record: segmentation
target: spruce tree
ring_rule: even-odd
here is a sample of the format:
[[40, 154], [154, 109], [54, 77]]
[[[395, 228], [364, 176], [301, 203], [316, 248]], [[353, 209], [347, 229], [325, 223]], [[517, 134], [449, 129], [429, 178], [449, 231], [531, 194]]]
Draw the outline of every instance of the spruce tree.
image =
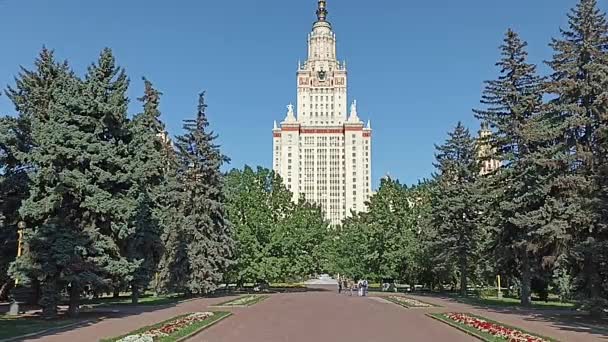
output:
[[9, 290], [14, 283], [8, 276], [8, 267], [16, 258], [18, 224], [21, 219], [18, 212], [22, 201], [27, 197], [29, 189], [29, 182], [25, 165], [20, 160], [20, 154], [27, 149], [24, 143], [27, 136], [23, 136], [23, 130], [19, 127], [23, 122], [21, 117], [0, 117], [0, 300], [6, 299]]
[[437, 146], [436, 161], [438, 189], [439, 192], [433, 204], [433, 220], [438, 230], [438, 239], [437, 244], [442, 252], [437, 256], [437, 260], [449, 261], [453, 259], [460, 274], [460, 291], [462, 295], [466, 295], [470, 274], [479, 256], [479, 246], [481, 233], [479, 227], [479, 199], [476, 183], [480, 170], [476, 157], [476, 150], [475, 141], [471, 136], [468, 129], [459, 122], [454, 131], [450, 133], [446, 142], [441, 146]]
[[541, 229], [548, 223], [544, 217], [547, 193], [548, 172], [539, 163], [543, 154], [542, 143], [537, 133], [543, 131], [542, 108], [542, 79], [536, 73], [536, 66], [527, 62], [526, 45], [514, 31], [508, 29], [501, 49], [501, 58], [495, 65], [500, 68], [500, 75], [497, 80], [487, 81], [481, 102], [486, 105], [485, 109], [475, 111], [476, 117], [493, 129], [493, 134], [479, 143], [488, 145], [493, 153], [487, 157], [500, 160], [502, 164], [500, 171], [483, 179], [485, 203], [492, 203], [488, 207], [487, 216], [492, 217], [493, 239], [492, 250], [503, 268], [510, 263], [519, 264], [519, 276], [521, 283], [521, 304], [527, 306], [531, 304], [531, 283], [533, 271], [539, 271], [539, 251], [547, 234], [540, 234]]
[[181, 208], [184, 219], [180, 238], [185, 245], [183, 265], [187, 270], [186, 283], [182, 284], [190, 293], [205, 294], [215, 290], [232, 262], [233, 248], [233, 241], [231, 235], [231, 226], [227, 219], [223, 186], [223, 176], [220, 169], [223, 163], [228, 162], [228, 158], [222, 154], [215, 142], [217, 137], [212, 131], [208, 131], [209, 124], [206, 113], [207, 106], [202, 92], [199, 96], [198, 112], [195, 120], [186, 120], [184, 126], [185, 134], [177, 138], [176, 148], [178, 160], [182, 168], [181, 175], [184, 183], [185, 199]]
[[[44, 50], [36, 65], [44, 65], [43, 72], [25, 72], [26, 76], [21, 79], [37, 78], [41, 74], [53, 74], [52, 82], [41, 82], [42, 87], [33, 89], [23, 85], [29, 82], [18, 82], [17, 90], [11, 92], [18, 107], [22, 106], [23, 114], [27, 114], [31, 123], [31, 148], [25, 160], [31, 169], [31, 189], [19, 212], [32, 228], [26, 235], [26, 253], [11, 266], [11, 273], [25, 282], [35, 279], [41, 281], [42, 295], [40, 303], [46, 316], [55, 316], [60, 292], [66, 289], [70, 297], [69, 314], [77, 314], [80, 293], [86, 285], [99, 286], [103, 281], [97, 260], [104, 255], [100, 247], [104, 240], [99, 234], [96, 226], [90, 219], [91, 213], [87, 206], [89, 199], [95, 195], [95, 188], [90, 179], [90, 165], [97, 158], [96, 151], [99, 145], [90, 125], [90, 119], [84, 110], [82, 81], [71, 72], [66, 63], [56, 63], [51, 53]], [[23, 94], [37, 94], [33, 101], [21, 102]]]
[[166, 148], [163, 139], [165, 129], [164, 125], [160, 120], [159, 106], [161, 93], [155, 89], [150, 81], [144, 79], [145, 90], [143, 98], [138, 99], [144, 104], [144, 111], [133, 118], [129, 128], [130, 137], [129, 146], [130, 162], [128, 166], [129, 175], [132, 180], [130, 186], [128, 196], [135, 204], [135, 210], [129, 224], [133, 229], [127, 240], [126, 256], [130, 262], [139, 264], [132, 276], [131, 285], [132, 299], [133, 303], [137, 303], [139, 294], [151, 281], [161, 256], [163, 247], [161, 238], [162, 234], [160, 201], [162, 195], [166, 164], [164, 156]]
[[92, 214], [91, 219], [105, 238], [99, 242], [105, 244], [106, 257], [100, 260], [101, 265], [112, 275], [112, 285], [115, 296], [133, 280], [133, 276], [143, 261], [128, 259], [129, 242], [136, 229], [131, 220], [139, 209], [135, 200], [129, 196], [129, 191], [133, 185], [133, 175], [129, 173], [128, 168], [131, 159], [128, 149], [129, 135], [127, 117], [128, 99], [126, 93], [130, 83], [123, 69], [117, 66], [112, 51], [107, 48], [102, 50], [97, 61], [89, 66], [83, 84], [84, 110], [88, 118], [87, 127], [95, 136], [97, 149], [95, 153], [96, 158], [92, 160], [90, 180], [95, 191], [85, 204]]
[[554, 185], [557, 190], [555, 196], [555, 205], [559, 213], [559, 219], [568, 239], [562, 244], [573, 247], [564, 251], [569, 254], [579, 295], [593, 314], [598, 315], [608, 306], [607, 297], [605, 265], [608, 258], [606, 254], [606, 240], [607, 236], [605, 208], [605, 191], [606, 177], [601, 174], [606, 164], [605, 134], [606, 120], [605, 114], [608, 110], [608, 26], [605, 14], [598, 9], [597, 0], [581, 0], [569, 15], [568, 28], [561, 30], [561, 37], [552, 41], [551, 46], [554, 50], [554, 56], [548, 63], [553, 72], [547, 86], [548, 92], [555, 98], [550, 102], [551, 118], [557, 124], [553, 134], [561, 152], [557, 155], [564, 171]]

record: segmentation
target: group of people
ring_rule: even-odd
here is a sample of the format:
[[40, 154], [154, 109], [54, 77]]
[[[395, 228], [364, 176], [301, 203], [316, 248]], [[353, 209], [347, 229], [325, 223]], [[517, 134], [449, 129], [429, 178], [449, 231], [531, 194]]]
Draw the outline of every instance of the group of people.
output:
[[355, 283], [355, 281], [344, 277], [338, 277], [338, 293], [340, 294], [344, 291], [348, 290], [349, 296], [353, 296], [353, 292], [357, 292], [358, 296], [362, 297], [367, 296], [368, 292], [368, 288], [369, 284], [367, 280], [363, 279]]

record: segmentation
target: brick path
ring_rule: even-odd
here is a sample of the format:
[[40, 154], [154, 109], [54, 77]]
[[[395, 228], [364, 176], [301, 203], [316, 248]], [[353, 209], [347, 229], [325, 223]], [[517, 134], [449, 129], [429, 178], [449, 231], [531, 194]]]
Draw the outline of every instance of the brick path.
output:
[[[351, 297], [330, 291], [316, 291], [307, 293], [275, 294], [253, 307], [232, 309], [234, 315], [193, 338], [191, 342], [293, 342], [326, 341], [339, 342], [452, 341], [477, 341], [471, 337], [459, 331], [425, 316], [426, 312], [457, 311], [474, 312], [505, 323], [513, 325], [566, 342], [575, 341], [608, 341], [608, 331], [596, 330], [573, 322], [574, 317], [563, 318], [553, 313], [544, 312], [547, 318], [533, 312], [516, 312], [507, 310], [476, 308], [444, 299], [423, 297], [423, 300], [445, 306], [437, 309], [405, 309], [397, 305], [368, 298]], [[26, 341], [63, 341], [78, 342], [97, 341], [101, 338], [122, 335], [139, 327], [159, 322], [180, 314], [207, 310], [208, 306], [224, 301], [230, 298], [198, 299], [166, 308], [121, 308], [120, 317], [112, 317], [94, 324]]]

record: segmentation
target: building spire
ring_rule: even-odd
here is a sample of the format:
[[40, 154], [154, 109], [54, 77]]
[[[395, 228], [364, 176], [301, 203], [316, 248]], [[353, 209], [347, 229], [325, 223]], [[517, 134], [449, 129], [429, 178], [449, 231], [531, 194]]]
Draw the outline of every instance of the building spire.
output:
[[326, 0], [319, 0], [318, 3], [318, 8], [316, 12], [317, 16], [319, 22], [323, 22], [326, 21], [327, 15], [328, 13], [326, 4]]

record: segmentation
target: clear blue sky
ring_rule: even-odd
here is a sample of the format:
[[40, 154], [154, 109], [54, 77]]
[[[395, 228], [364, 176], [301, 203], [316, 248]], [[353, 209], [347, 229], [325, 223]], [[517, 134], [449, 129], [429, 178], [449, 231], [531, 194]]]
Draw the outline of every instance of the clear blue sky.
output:
[[[147, 76], [164, 94], [162, 101], [163, 118], [172, 134], [180, 133], [181, 120], [194, 115], [197, 92], [208, 89], [209, 115], [224, 150], [232, 159], [232, 167], [240, 167], [245, 164], [271, 166], [271, 131], [273, 120], [281, 120], [285, 114], [285, 105], [296, 100], [296, 61], [305, 58], [307, 35], [315, 18], [316, 0], [164, 0], [0, 0], [0, 86], [11, 85], [20, 65], [29, 67], [43, 44], [54, 49], [59, 58], [68, 59], [75, 70], [81, 75], [103, 47], [111, 47], [131, 78], [131, 113], [141, 110], [136, 100], [142, 92], [141, 76]], [[351, 99], [358, 99], [360, 116], [371, 119], [374, 131], [373, 150], [373, 171], [375, 182], [387, 172], [408, 184], [429, 176], [433, 170], [434, 144], [442, 142], [447, 133], [460, 119], [476, 133], [478, 124], [470, 112], [478, 103], [483, 80], [496, 77], [497, 48], [507, 28], [512, 27], [530, 43], [531, 60], [538, 63], [551, 57], [548, 43], [566, 23], [566, 14], [577, 0], [513, 0], [507, 1], [465, 0], [404, 1], [400, 0], [328, 0], [329, 18], [338, 37], [338, 55], [348, 62]], [[3, 95], [0, 99], [0, 113], [11, 114], [14, 108]]]

